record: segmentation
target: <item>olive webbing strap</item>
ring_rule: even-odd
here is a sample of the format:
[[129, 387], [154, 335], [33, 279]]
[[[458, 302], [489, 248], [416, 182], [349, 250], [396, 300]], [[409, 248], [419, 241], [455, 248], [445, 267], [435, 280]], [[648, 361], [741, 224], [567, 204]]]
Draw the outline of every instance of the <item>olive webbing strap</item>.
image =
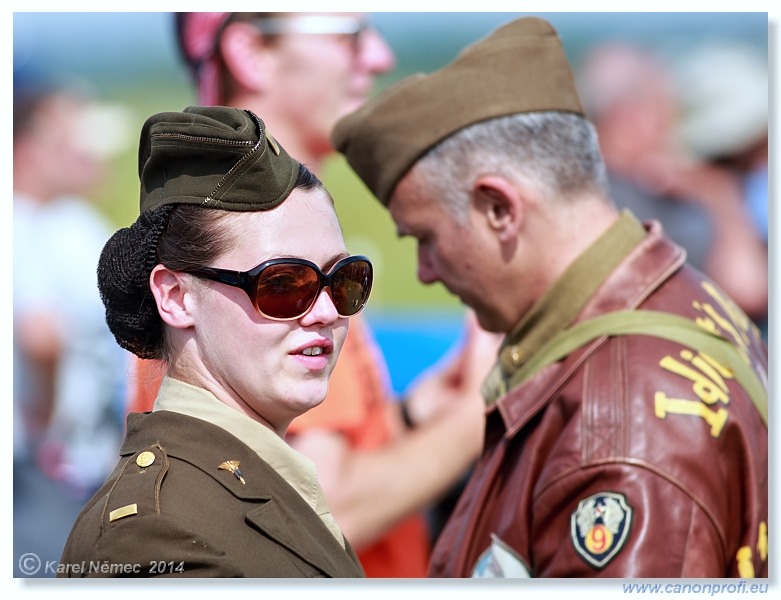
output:
[[515, 372], [510, 376], [509, 387], [513, 388], [528, 379], [546, 366], [565, 357], [575, 350], [600, 337], [623, 335], [646, 335], [662, 338], [679, 343], [711, 357], [730, 370], [736, 380], [747, 392], [766, 426], [768, 422], [768, 402], [766, 386], [751, 366], [746, 362], [735, 344], [718, 334], [706, 330], [690, 320], [681, 316], [652, 310], [626, 310], [604, 314], [576, 324], [556, 335]]

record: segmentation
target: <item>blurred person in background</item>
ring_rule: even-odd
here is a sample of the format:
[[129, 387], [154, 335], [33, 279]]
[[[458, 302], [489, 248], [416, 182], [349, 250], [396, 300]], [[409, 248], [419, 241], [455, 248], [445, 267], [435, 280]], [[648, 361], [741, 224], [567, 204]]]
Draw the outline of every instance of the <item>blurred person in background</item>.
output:
[[14, 79], [13, 152], [13, 196], [14, 500], [14, 556], [33, 552], [43, 561], [59, 559], [70, 522], [111, 470], [121, 439], [127, 392], [128, 354], [118, 348], [105, 322], [94, 270], [103, 245], [110, 235], [109, 225], [90, 198], [106, 174], [107, 162], [126, 142], [126, 117], [121, 108], [96, 100], [76, 84], [49, 81], [40, 75], [18, 72]]
[[677, 125], [678, 137], [683, 148], [696, 159], [732, 175], [725, 184], [734, 190], [737, 185], [742, 196], [744, 210], [740, 212], [735, 228], [750, 229], [744, 215], [750, 218], [754, 231], [742, 236], [751, 252], [744, 257], [748, 262], [742, 265], [747, 272], [742, 278], [735, 277], [735, 285], [747, 284], [745, 308], [760, 327], [767, 341], [768, 283], [767, 247], [769, 228], [768, 127], [768, 59], [755, 47], [745, 43], [708, 41], [699, 44], [674, 63], [674, 72], [678, 86], [682, 117]]
[[[386, 364], [364, 318], [354, 317], [324, 403], [293, 421], [287, 433], [290, 444], [315, 462], [331, 512], [356, 550], [368, 577], [424, 577], [430, 544], [424, 511], [451, 490], [476, 459], [482, 442], [480, 382], [488, 372], [498, 338], [481, 331], [474, 321], [467, 321], [467, 338], [463, 349], [421, 378], [402, 405], [392, 397]], [[196, 84], [200, 104], [233, 106], [252, 110], [262, 115], [286, 149], [317, 174], [333, 151], [329, 136], [336, 120], [355, 109], [370, 95], [376, 76], [392, 69], [395, 58], [380, 34], [368, 24], [365, 15], [341, 13], [177, 13], [175, 19], [179, 48]], [[139, 392], [131, 410], [150, 410], [157, 390], [156, 364], [139, 360], [137, 378]]]
[[[579, 84], [586, 111], [596, 125], [613, 196], [618, 207], [631, 209], [640, 219], [658, 219], [671, 238], [686, 249], [688, 262], [711, 276], [759, 325], [766, 320], [768, 301], [768, 264], [766, 243], [752, 219], [740, 174], [723, 162], [716, 161], [700, 151], [707, 145], [713, 151], [756, 141], [760, 150], [763, 131], [765, 136], [764, 152], [767, 156], [767, 73], [758, 73], [755, 66], [742, 74], [734, 60], [714, 61], [679, 78], [675, 63], [687, 60], [685, 55], [673, 63], [636, 44], [612, 42], [594, 46], [582, 59], [579, 70]], [[708, 138], [691, 145], [695, 135]], [[752, 97], [748, 103], [740, 99], [746, 96]], [[720, 113], [727, 119], [719, 122]]]

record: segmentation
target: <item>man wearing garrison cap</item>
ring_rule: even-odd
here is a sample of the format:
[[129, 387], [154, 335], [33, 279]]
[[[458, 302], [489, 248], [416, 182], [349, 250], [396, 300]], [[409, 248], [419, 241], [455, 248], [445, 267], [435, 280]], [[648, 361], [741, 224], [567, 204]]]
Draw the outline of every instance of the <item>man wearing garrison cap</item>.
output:
[[751, 322], [719, 288], [685, 263], [685, 252], [668, 239], [657, 222], [640, 223], [631, 213], [618, 211], [611, 200], [594, 128], [585, 116], [556, 30], [539, 18], [521, 18], [466, 48], [453, 62], [435, 73], [410, 77], [394, 85], [337, 123], [332, 142], [390, 213], [400, 236], [413, 236], [418, 242], [418, 276], [424, 284], [440, 281], [474, 311], [483, 328], [506, 334], [493, 371], [485, 381], [486, 425], [484, 453], [433, 552], [429, 573], [433, 577], [767, 577], [768, 525], [767, 350]]

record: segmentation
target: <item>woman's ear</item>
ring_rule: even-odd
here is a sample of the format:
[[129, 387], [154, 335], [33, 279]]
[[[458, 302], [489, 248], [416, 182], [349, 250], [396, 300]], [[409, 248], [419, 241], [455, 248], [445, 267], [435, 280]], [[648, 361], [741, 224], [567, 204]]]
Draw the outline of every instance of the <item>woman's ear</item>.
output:
[[472, 193], [473, 204], [478, 213], [483, 216], [490, 230], [494, 231], [501, 242], [506, 243], [513, 242], [517, 237], [523, 223], [525, 212], [523, 192], [515, 183], [501, 176], [494, 175], [480, 176], [473, 184]]
[[173, 328], [184, 329], [191, 327], [194, 321], [190, 309], [190, 303], [191, 289], [189, 276], [183, 273], [171, 270], [159, 263], [153, 269], [150, 275], [150, 287], [156, 302], [160, 316], [165, 323]]
[[270, 69], [269, 61], [270, 56], [261, 33], [249, 23], [237, 22], [228, 25], [220, 37], [219, 42], [220, 53], [231, 78], [241, 87], [254, 92], [261, 91], [269, 85]]

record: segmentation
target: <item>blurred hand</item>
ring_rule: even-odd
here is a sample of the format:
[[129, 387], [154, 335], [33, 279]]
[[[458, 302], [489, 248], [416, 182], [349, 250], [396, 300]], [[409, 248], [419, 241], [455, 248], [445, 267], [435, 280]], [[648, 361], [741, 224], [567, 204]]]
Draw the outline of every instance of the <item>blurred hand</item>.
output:
[[496, 360], [498, 350], [504, 335], [485, 331], [479, 326], [473, 313], [469, 311], [466, 316], [464, 340], [459, 346], [448, 353], [438, 362], [419, 376], [410, 386], [406, 400], [408, 413], [413, 423], [420, 424], [438, 416], [443, 410], [463, 409], [473, 414], [476, 419], [481, 419], [484, 409], [484, 401], [479, 389]]

